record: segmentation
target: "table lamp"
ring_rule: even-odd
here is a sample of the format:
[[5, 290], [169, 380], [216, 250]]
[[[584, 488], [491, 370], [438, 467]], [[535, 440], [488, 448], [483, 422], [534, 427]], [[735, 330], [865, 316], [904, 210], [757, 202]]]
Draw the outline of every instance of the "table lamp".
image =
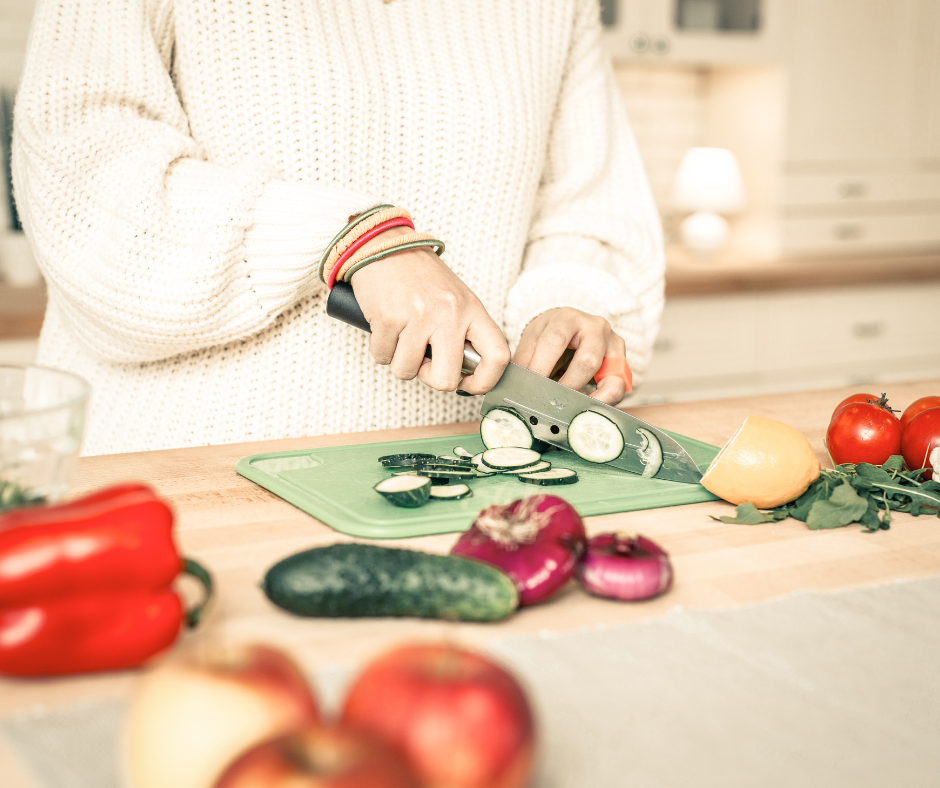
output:
[[721, 148], [696, 147], [689, 150], [684, 154], [674, 185], [673, 204], [676, 209], [693, 212], [680, 224], [681, 237], [686, 247], [695, 252], [716, 252], [726, 243], [728, 232], [728, 223], [721, 214], [733, 214], [743, 209], [745, 200], [743, 184], [738, 164], [732, 152]]

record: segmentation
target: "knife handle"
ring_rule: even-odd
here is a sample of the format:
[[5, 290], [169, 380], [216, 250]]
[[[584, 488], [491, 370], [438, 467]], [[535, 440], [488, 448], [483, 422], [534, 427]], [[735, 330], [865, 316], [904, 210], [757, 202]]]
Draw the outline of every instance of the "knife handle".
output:
[[[351, 285], [345, 282], [336, 282], [333, 287], [328, 298], [326, 308], [327, 314], [331, 317], [361, 330], [371, 333], [371, 326], [361, 310]], [[481, 361], [481, 357], [469, 342], [465, 342], [464, 347], [462, 366], [462, 373], [469, 375], [473, 372]], [[424, 355], [430, 359], [433, 355], [429, 344]]]

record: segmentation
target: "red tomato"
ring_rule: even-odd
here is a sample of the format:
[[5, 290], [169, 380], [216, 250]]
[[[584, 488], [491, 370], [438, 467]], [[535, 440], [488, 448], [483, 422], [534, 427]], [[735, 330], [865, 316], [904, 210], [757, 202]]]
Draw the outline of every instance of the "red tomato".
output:
[[481, 655], [448, 645], [429, 644], [400, 647], [370, 663], [349, 690], [343, 712], [343, 722], [382, 738], [402, 751], [423, 785], [453, 788], [522, 788], [528, 784], [534, 752], [534, 723], [528, 701], [518, 682], [508, 671]]
[[864, 393], [858, 393], [850, 396], [841, 401], [833, 411], [833, 416], [846, 405], [855, 402], [877, 402], [880, 398], [876, 395]]
[[826, 434], [826, 445], [834, 464], [865, 462], [881, 466], [892, 455], [900, 454], [900, 446], [902, 429], [899, 419], [888, 409], [882, 405], [863, 402], [851, 402], [835, 413]]
[[901, 452], [904, 457], [905, 463], [910, 470], [917, 470], [923, 468], [932, 468], [920, 478], [925, 479], [936, 478], [940, 481], [940, 408], [933, 408], [921, 412], [912, 418], [903, 432], [901, 443]]
[[900, 418], [902, 428], [906, 427], [909, 422], [918, 414], [928, 409], [940, 407], [940, 396], [927, 396], [914, 401], [903, 413]]
[[880, 396], [866, 393], [859, 393], [850, 396], [842, 400], [835, 408], [832, 413], [830, 425], [842, 408], [849, 404], [856, 403], [869, 403], [880, 404], [886, 407], [888, 406], [886, 394], [882, 393]]

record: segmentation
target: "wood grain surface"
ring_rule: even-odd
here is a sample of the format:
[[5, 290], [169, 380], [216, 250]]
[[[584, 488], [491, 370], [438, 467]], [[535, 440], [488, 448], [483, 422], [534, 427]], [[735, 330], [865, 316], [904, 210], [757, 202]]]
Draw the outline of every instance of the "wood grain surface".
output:
[[[897, 515], [890, 530], [864, 535], [858, 525], [832, 531], [812, 532], [794, 519], [758, 527], [719, 524], [709, 516], [731, 513], [730, 505], [718, 502], [588, 518], [589, 533], [630, 528], [658, 540], [673, 557], [676, 579], [674, 590], [659, 599], [631, 605], [590, 597], [574, 585], [546, 604], [519, 612], [506, 622], [485, 625], [399, 619], [326, 620], [297, 618], [275, 609], [257, 587], [267, 567], [297, 550], [350, 540], [234, 473], [235, 461], [246, 455], [264, 452], [475, 432], [476, 424], [455, 425], [86, 458], [81, 461], [73, 492], [77, 494], [118, 481], [142, 480], [151, 484], [176, 507], [180, 548], [209, 567], [217, 582], [217, 596], [201, 629], [183, 636], [184, 643], [195, 644], [208, 641], [266, 641], [286, 647], [307, 667], [363, 661], [387, 646], [404, 640], [432, 638], [482, 646], [490, 639], [514, 633], [572, 630], [658, 616], [675, 607], [720, 607], [749, 604], [796, 592], [839, 590], [940, 574], [940, 522], [935, 518]], [[782, 420], [805, 433], [828, 468], [822, 437], [833, 407], [853, 390], [837, 390], [635, 408], [630, 412], [654, 424], [721, 446], [749, 414]], [[0, 680], [0, 716], [38, 704], [61, 705], [81, 698], [122, 696], [132, 691], [140, 671], [40, 681]], [[919, 396], [940, 393], [940, 380], [889, 385], [891, 404], [902, 409]], [[452, 534], [382, 543], [443, 554], [457, 537]], [[0, 775], [10, 764], [0, 751]]]
[[856, 253], [839, 256], [757, 259], [752, 255], [729, 252], [709, 257], [697, 256], [678, 246], [667, 247], [666, 298], [807, 289], [856, 287], [865, 285], [915, 283], [940, 280], [940, 252], [903, 253], [862, 256]]

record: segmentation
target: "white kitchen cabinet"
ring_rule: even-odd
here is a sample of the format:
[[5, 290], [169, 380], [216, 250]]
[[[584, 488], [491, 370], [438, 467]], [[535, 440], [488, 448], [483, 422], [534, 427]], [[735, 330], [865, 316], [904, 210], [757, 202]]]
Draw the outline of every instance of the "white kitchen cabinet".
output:
[[660, 334], [649, 373], [627, 403], [638, 404], [752, 395], [777, 391], [887, 384], [893, 381], [940, 377], [940, 346], [934, 326], [940, 295], [940, 282], [741, 294], [718, 297], [687, 297], [670, 299], [666, 305]]
[[867, 253], [940, 247], [940, 46], [940, 2], [936, 0], [791, 0], [786, 11], [789, 17], [786, 63], [789, 78], [785, 153], [779, 198], [781, 251], [785, 254]]
[[787, 49], [787, 63], [789, 75], [787, 155], [788, 170], [793, 171], [795, 166], [822, 165], [831, 169], [841, 165], [843, 172], [865, 170], [865, 166], [908, 158], [913, 113], [915, 48], [919, 0], [790, 0], [787, 11], [791, 18]]
[[916, 38], [915, 77], [916, 97], [913, 124], [913, 153], [920, 166], [925, 165], [940, 169], [940, 2], [936, 0], [919, 0], [918, 7]]
[[605, 13], [601, 16], [612, 23], [605, 32], [605, 44], [615, 59], [639, 62], [671, 62], [715, 65], [774, 61], [780, 57], [783, 39], [782, 0], [602, 0]]

